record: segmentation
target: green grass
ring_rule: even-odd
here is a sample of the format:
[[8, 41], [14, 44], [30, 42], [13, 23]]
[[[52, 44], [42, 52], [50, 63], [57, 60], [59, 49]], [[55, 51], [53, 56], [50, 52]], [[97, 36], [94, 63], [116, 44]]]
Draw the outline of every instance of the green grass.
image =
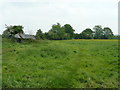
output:
[[96, 87], [103, 88], [117, 88], [118, 86], [118, 41], [116, 40], [61, 40], [59, 41], [55, 40], [51, 41], [47, 40], [42, 41], [38, 41], [30, 43], [15, 43], [4, 39], [3, 42], [3, 69], [2, 67], [3, 73], [3, 79], [2, 84], [3, 82], [3, 88], [32, 88], [30, 87], [39, 88], [98, 88]]

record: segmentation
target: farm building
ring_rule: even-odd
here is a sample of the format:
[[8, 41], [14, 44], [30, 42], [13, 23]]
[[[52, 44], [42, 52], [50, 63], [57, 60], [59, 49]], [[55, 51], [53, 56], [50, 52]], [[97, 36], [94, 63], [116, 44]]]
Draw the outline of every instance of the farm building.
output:
[[28, 39], [36, 39], [33, 35], [23, 34], [15, 34], [15, 38]]

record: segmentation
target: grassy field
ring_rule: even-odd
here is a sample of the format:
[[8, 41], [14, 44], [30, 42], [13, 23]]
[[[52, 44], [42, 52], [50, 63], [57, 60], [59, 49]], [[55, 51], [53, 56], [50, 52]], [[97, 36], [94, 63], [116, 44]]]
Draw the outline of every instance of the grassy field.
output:
[[32, 87], [37, 88], [94, 88], [92, 87], [97, 88], [97, 87], [102, 88], [117, 88], [118, 86], [118, 41], [116, 40], [70, 40], [48, 41], [50, 40], [39, 41], [28, 43], [18, 43], [12, 42], [8, 40], [3, 40], [3, 69], [2, 67], [3, 73], [3, 88], [13, 87], [14, 88], [21, 88], [19, 87], [30, 88]]

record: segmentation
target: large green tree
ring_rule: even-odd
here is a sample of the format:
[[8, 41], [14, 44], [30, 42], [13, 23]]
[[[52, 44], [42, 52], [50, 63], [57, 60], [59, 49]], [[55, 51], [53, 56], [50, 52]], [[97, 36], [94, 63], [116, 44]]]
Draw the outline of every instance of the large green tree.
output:
[[80, 35], [82, 39], [92, 39], [93, 37], [93, 32], [90, 28], [86, 28]]
[[37, 29], [36, 38], [39, 39], [45, 39], [44, 34], [40, 28], [38, 31]]
[[97, 25], [93, 28], [95, 33], [94, 36], [95, 39], [101, 39], [103, 36], [103, 30], [101, 25]]
[[51, 26], [53, 27], [49, 30], [48, 35], [49, 39], [57, 40], [61, 40], [64, 39], [66, 34], [65, 35], [65, 31], [63, 27], [61, 27], [60, 23], [58, 23]]
[[74, 31], [75, 31], [71, 25], [69, 24], [65, 24], [63, 27], [65, 31], [66, 34], [67, 32], [70, 36], [70, 38], [73, 38], [74, 36]]
[[12, 38], [14, 38], [14, 35], [17, 34], [23, 34], [24, 33], [23, 28], [23, 26], [19, 25], [10, 26], [12, 25], [8, 26], [6, 24], [6, 29], [3, 33], [3, 37]]
[[109, 27], [105, 27], [103, 30], [104, 35], [104, 39], [111, 39], [115, 36], [114, 35], [112, 31]]

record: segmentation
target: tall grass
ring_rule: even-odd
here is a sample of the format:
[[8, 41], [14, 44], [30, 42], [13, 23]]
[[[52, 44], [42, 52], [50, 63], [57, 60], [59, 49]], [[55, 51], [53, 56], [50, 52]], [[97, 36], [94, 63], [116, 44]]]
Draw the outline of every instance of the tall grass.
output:
[[37, 88], [94, 88], [92, 87], [97, 88], [97, 87], [102, 88], [117, 88], [118, 86], [118, 42], [114, 40], [72, 40], [54, 41], [50, 41], [44, 40], [46, 41], [39, 41], [30, 43], [15, 43], [8, 41], [3, 41], [3, 87], [6, 88], [19, 88], [24, 87], [28, 88], [32, 87]]

